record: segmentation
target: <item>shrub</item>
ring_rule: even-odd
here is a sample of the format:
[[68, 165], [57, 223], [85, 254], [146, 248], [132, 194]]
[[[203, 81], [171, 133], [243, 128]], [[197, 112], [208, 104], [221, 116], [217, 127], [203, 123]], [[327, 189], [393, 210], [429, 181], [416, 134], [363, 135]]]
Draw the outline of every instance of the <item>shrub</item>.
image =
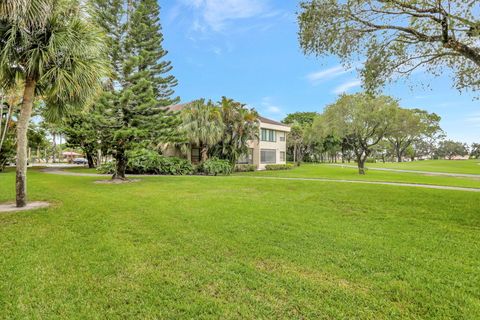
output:
[[367, 158], [365, 162], [368, 163], [376, 163], [377, 162], [375, 158], [374, 158], [368, 157], [370, 158]]
[[114, 161], [110, 161], [106, 163], [101, 165], [96, 168], [96, 171], [102, 174], [112, 174], [115, 172], [116, 162]]
[[237, 164], [234, 169], [235, 172], [251, 172], [256, 171], [257, 167], [255, 165], [249, 164]]
[[225, 160], [222, 160], [214, 157], [209, 159], [202, 163], [201, 168], [201, 170], [204, 174], [217, 176], [218, 175], [229, 175], [232, 171], [232, 166], [229, 161]]
[[175, 157], [168, 157], [160, 156], [158, 168], [157, 173], [165, 175], [189, 175], [195, 173], [195, 168], [188, 160]]
[[[128, 159], [126, 172], [130, 174], [149, 174], [172, 175], [187, 175], [195, 173], [194, 167], [187, 160], [175, 157], [166, 157], [161, 155], [154, 151], [146, 149], [139, 149], [128, 152]], [[106, 174], [114, 174], [116, 163], [114, 160], [96, 168], [98, 172]]]
[[291, 164], [273, 164], [271, 165], [266, 165], [266, 170], [289, 170], [293, 168], [294, 166]]
[[161, 156], [156, 152], [152, 150], [144, 149], [138, 149], [127, 152], [127, 156], [128, 160], [126, 170], [128, 173], [139, 174], [154, 174], [158, 173], [161, 161]]
[[194, 168], [190, 162], [184, 159], [173, 157], [166, 157], [161, 155], [154, 151], [146, 149], [140, 149], [129, 152], [128, 155], [127, 172], [135, 174], [149, 174], [172, 175], [188, 175], [194, 173]]

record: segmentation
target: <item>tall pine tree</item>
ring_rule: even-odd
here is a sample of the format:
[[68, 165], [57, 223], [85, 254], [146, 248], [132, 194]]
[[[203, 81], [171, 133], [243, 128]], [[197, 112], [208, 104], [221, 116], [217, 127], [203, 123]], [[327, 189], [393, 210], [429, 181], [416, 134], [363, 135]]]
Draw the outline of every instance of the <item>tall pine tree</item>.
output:
[[177, 116], [169, 112], [165, 107], [178, 102], [179, 98], [172, 98], [177, 81], [173, 75], [169, 74], [172, 68], [171, 63], [165, 59], [167, 52], [162, 48], [163, 38], [159, 15], [160, 9], [156, 0], [93, 0], [95, 8], [98, 13], [99, 24], [104, 28], [109, 38], [110, 56], [115, 72], [110, 82], [109, 89], [101, 101], [104, 115], [103, 128], [109, 133], [107, 141], [109, 151], [116, 160], [116, 170], [113, 179], [125, 179], [128, 151], [134, 148], [158, 145], [161, 142], [177, 141], [176, 127], [180, 121]]

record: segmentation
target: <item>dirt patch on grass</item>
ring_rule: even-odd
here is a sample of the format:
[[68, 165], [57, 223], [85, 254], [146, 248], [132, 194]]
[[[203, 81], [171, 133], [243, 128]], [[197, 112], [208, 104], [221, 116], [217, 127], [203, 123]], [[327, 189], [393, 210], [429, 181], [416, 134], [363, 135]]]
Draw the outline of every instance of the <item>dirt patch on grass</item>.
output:
[[114, 184], [112, 185], [120, 184], [124, 184], [133, 183], [141, 181], [141, 179], [129, 179], [125, 180], [115, 179], [113, 180], [98, 180], [93, 182], [96, 184]]
[[13, 203], [8, 203], [0, 204], [0, 213], [14, 212], [25, 211], [34, 210], [49, 207], [51, 204], [47, 202], [37, 201], [32, 201], [34, 202], [29, 202], [28, 201], [27, 206], [19, 208]]

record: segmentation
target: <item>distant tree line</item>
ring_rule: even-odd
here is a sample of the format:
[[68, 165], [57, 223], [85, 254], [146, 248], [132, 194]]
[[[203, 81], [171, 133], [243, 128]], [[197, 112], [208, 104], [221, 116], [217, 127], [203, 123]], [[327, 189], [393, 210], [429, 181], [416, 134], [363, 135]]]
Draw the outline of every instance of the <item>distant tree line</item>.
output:
[[[291, 126], [291, 131], [287, 140], [287, 151], [288, 160], [298, 162], [348, 162], [355, 161], [358, 165], [360, 175], [365, 173], [365, 163], [372, 161], [407, 161], [444, 158], [451, 159], [456, 157], [469, 155], [469, 148], [467, 144], [444, 139], [446, 135], [440, 126], [440, 116], [420, 109], [408, 109], [400, 107], [398, 101], [388, 96], [374, 96], [364, 93], [350, 95], [343, 95], [334, 103], [326, 107], [323, 113], [309, 112], [299, 112], [290, 114], [282, 121]], [[471, 148], [471, 156], [476, 158], [480, 157], [480, 144], [473, 144]]]

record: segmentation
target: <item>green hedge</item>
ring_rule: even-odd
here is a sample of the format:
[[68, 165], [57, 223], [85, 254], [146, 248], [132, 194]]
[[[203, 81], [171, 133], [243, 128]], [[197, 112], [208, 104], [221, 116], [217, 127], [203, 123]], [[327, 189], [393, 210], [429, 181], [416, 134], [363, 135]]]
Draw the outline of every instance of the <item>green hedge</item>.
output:
[[255, 165], [249, 164], [237, 164], [234, 169], [235, 172], [252, 172], [256, 171], [257, 167]]
[[270, 165], [266, 165], [266, 170], [272, 170], [270, 171], [279, 170], [289, 170], [293, 168], [294, 166], [291, 164], [274, 164]]
[[222, 175], [229, 175], [232, 171], [232, 166], [229, 161], [225, 160], [222, 160], [214, 157], [209, 159], [202, 163], [200, 167], [200, 171], [207, 175], [215, 175], [213, 176]]
[[[127, 153], [128, 160], [127, 165], [126, 172], [130, 174], [146, 174], [169, 175], [189, 175], [194, 173], [194, 166], [187, 160], [175, 157], [166, 157], [161, 155], [154, 151], [146, 149], [140, 149], [138, 150], [134, 150]], [[98, 172], [106, 174], [114, 174], [116, 162], [114, 160], [96, 168]]]

